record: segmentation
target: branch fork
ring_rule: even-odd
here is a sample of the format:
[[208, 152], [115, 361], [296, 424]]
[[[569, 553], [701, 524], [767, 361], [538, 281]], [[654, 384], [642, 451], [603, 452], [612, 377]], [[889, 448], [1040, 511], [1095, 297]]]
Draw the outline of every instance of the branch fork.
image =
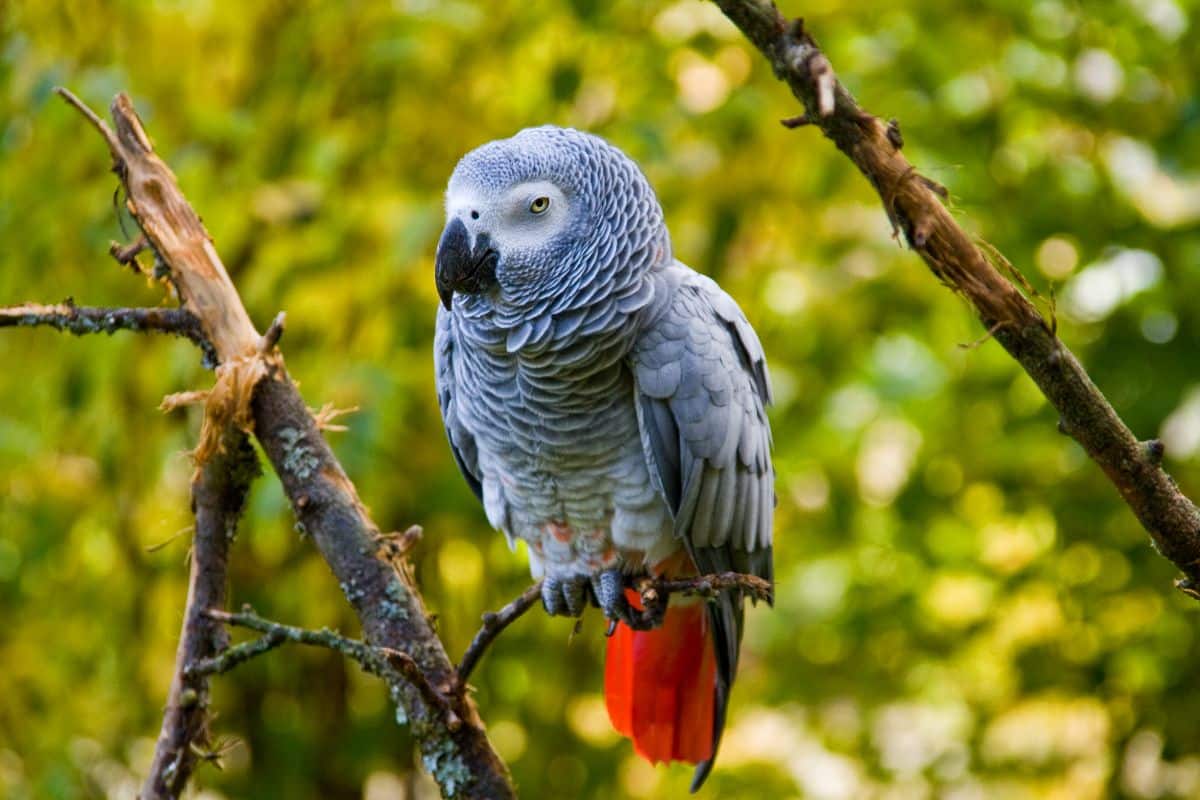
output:
[[[381, 551], [379, 531], [320, 431], [336, 429], [332, 407], [313, 415], [289, 375], [277, 347], [287, 319], [281, 312], [261, 337], [254, 327], [207, 231], [179, 188], [172, 172], [158, 156], [127, 95], [118, 95], [111, 106], [112, 127], [66, 89], [57, 90], [103, 137], [125, 192], [126, 206], [142, 233], [130, 246], [111, 248], [115, 258], [129, 265], [144, 248], [156, 253], [156, 272], [171, 282], [184, 309], [87, 309], [68, 304], [0, 309], [0, 326], [47, 325], [77, 333], [123, 329], [160, 331], [186, 336], [201, 346], [217, 373], [212, 389], [169, 396], [163, 408], [203, 402], [205, 408], [193, 482], [196, 534], [188, 601], [171, 690], [152, 766], [142, 791], [143, 800], [180, 797], [196, 765], [210, 752], [207, 725], [207, 678], [225, 666], [290, 641], [308, 642], [312, 635], [341, 646], [386, 681], [435, 781], [446, 797], [506, 800], [516, 795], [508, 770], [489, 742], [472, 700], [458, 689], [457, 673], [432, 625], [403, 553], [416, 537], [403, 537]], [[222, 616], [226, 590], [225, 563], [249, 482], [258, 471], [249, 435], [255, 435], [277, 474], [297, 516], [297, 527], [306, 531], [330, 567], [362, 623], [364, 641], [347, 640], [330, 632], [306, 632], [243, 615]], [[260, 640], [228, 649], [224, 624], [266, 625]]]

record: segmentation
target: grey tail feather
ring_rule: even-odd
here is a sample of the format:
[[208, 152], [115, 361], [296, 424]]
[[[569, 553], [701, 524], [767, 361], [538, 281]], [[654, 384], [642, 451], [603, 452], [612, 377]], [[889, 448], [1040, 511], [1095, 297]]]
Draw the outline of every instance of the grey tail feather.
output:
[[[713, 768], [725, 726], [731, 690], [736, 675], [739, 658], [744, 616], [744, 593], [740, 590], [726, 590], [707, 605], [711, 625], [716, 659], [716, 683], [714, 689], [713, 747], [711, 757], [696, 766], [690, 790], [693, 794], [700, 789]], [[722, 572], [736, 570], [756, 574], [774, 584], [772, 547], [765, 547], [750, 553], [739, 552], [729, 547], [705, 547], [695, 548], [689, 546], [689, 552], [698, 570], [702, 573]], [[768, 603], [773, 606], [773, 588]]]
[[730, 694], [737, 668], [740, 649], [743, 615], [743, 600], [741, 591], [726, 591], [708, 605], [709, 620], [712, 624], [716, 659], [716, 683], [714, 689], [713, 748], [711, 757], [697, 765], [690, 788], [691, 793], [698, 791], [712, 770], [717, 754], [725, 725]]
[[694, 794], [701, 788], [711, 772], [715, 763], [717, 752], [723, 732], [728, 704], [730, 687], [724, 686], [719, 681], [714, 688], [714, 709], [713, 752], [710, 758], [698, 764], [694, 771], [692, 781], [689, 788], [689, 792]]

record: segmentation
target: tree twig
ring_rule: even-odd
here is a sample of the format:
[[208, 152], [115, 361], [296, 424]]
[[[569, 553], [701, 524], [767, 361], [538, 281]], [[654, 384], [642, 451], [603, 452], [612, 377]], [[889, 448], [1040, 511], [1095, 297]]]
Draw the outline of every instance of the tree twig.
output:
[[30, 327], [45, 326], [76, 335], [104, 333], [110, 335], [120, 330], [169, 334], [188, 339], [201, 348], [207, 366], [215, 366], [216, 356], [212, 346], [204, 334], [199, 318], [186, 309], [172, 308], [117, 308], [78, 306], [69, 301], [59, 304], [49, 305], [30, 303], [0, 308], [0, 327]]
[[1139, 442], [1030, 300], [998, 271], [973, 238], [961, 228], [943, 204], [944, 188], [918, 174], [900, 151], [904, 140], [891, 131], [899, 128], [865, 112], [835, 77], [826, 57], [800, 20], [787, 21], [770, 0], [713, 0], [726, 15], [767, 58], [778, 76], [805, 106], [803, 121], [818, 128], [861, 170], [879, 194], [889, 218], [938, 279], [970, 301], [985, 328], [1026, 371], [1060, 415], [1060, 429], [1074, 438], [1103, 470], [1149, 534], [1159, 552], [1184, 572], [1181, 589], [1200, 587], [1200, 511], [1175, 485], [1150, 443]]
[[[683, 578], [645, 577], [632, 578], [631, 587], [639, 596], [641, 609], [633, 609], [630, 625], [639, 630], [652, 629], [662, 624], [672, 594], [710, 598], [716, 597], [723, 591], [736, 590], [755, 601], [773, 602], [773, 583], [756, 575], [731, 572], [724, 572]], [[609, 634], [615, 629], [610, 625]]]
[[753, 600], [771, 602], [773, 598], [773, 585], [767, 580], [756, 575], [733, 572], [724, 572], [679, 579], [655, 578], [635, 581], [635, 587], [645, 602], [654, 602], [661, 597], [666, 597], [672, 594], [681, 594], [687, 596], [717, 597], [723, 590], [738, 589]]
[[[61, 93], [102, 133], [127, 194], [125, 205], [167, 270], [183, 305], [195, 314], [225, 369], [244, 372], [245, 379], [231, 380], [233, 419], [246, 421], [275, 469], [298, 520], [329, 565], [362, 624], [364, 639], [374, 647], [394, 652], [396, 671], [418, 670], [430, 687], [457, 687], [456, 672], [432, 626], [420, 594], [402, 558], [398, 568], [380, 550], [379, 531], [323, 436], [276, 349], [263, 355], [260, 344], [274, 345], [275, 333], [265, 340], [259, 336], [198, 215], [183, 195], [172, 172], [158, 156], [128, 96], [118, 94], [110, 109], [114, 124], [111, 129], [65, 89]], [[447, 696], [453, 714], [446, 714], [415, 679], [385, 678], [402, 717], [407, 719], [426, 766], [445, 797], [502, 799], [516, 796], [507, 768], [492, 747], [471, 698], [459, 690]]]
[[[215, 655], [190, 662], [185, 668], [185, 674], [189, 676], [209, 676], [223, 674], [258, 656], [269, 652], [290, 641], [300, 641], [300, 639], [288, 636], [282, 624], [267, 632], [263, 636], [228, 647]], [[227, 612], [220, 612], [210, 609], [205, 613], [209, 618], [230, 625], [237, 624]], [[339, 649], [333, 645], [329, 645], [331, 649]], [[242, 613], [246, 613], [245, 606]]]
[[205, 613], [207, 609], [225, 606], [228, 554], [251, 482], [260, 472], [258, 459], [245, 434], [233, 427], [226, 429], [220, 452], [197, 469], [192, 486], [195, 526], [187, 600], [174, 671], [154, 757], [140, 795], [145, 800], [181, 797], [203, 750], [211, 742], [208, 727], [209, 688], [206, 674], [189, 673], [188, 665], [226, 649], [227, 637], [224, 628]]
[[391, 682], [408, 681], [419, 691], [430, 706], [440, 710], [448, 727], [456, 728], [462, 723], [455, 713], [447, 692], [430, 684], [418, 664], [406, 653], [393, 649], [373, 646], [365, 642], [348, 638], [328, 629], [311, 630], [278, 623], [259, 616], [247, 605], [238, 614], [209, 608], [203, 612], [206, 617], [225, 625], [242, 627], [262, 633], [263, 637], [228, 648], [213, 656], [192, 661], [185, 669], [186, 674], [200, 676], [224, 673], [253, 658], [286, 643], [297, 643], [334, 650], [357, 662], [366, 671]]
[[457, 680], [460, 685], [465, 685], [470, 675], [485, 651], [503, 630], [537, 603], [541, 596], [541, 581], [537, 581], [516, 598], [497, 612], [486, 612], [482, 618], [482, 625], [465, 652], [457, 668]]

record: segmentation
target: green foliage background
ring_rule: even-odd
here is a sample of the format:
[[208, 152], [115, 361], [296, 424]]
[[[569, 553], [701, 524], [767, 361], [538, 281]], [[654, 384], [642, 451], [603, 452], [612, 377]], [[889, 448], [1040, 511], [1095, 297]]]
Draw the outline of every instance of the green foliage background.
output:
[[[382, 526], [425, 525], [416, 571], [451, 653], [465, 648], [483, 610], [498, 607], [528, 584], [525, 561], [492, 532], [448, 456], [431, 384], [432, 255], [441, 223], [441, 188], [458, 157], [475, 145], [545, 121], [591, 128], [640, 161], [661, 194], [679, 257], [722, 281], [763, 335], [776, 385], [778, 606], [751, 613], [730, 728], [707, 797], [1200, 797], [1197, 606], [1172, 588], [1174, 573], [1026, 378], [993, 341], [963, 349], [984, 334], [968, 309], [893, 240], [877, 199], [849, 162], [811, 130], [785, 131], [774, 122], [797, 108], [762, 60], [710, 6], [697, 2], [304, 2], [17, 0], [0, 6], [0, 303], [34, 300], [123, 305], [167, 303], [161, 288], [117, 268], [104, 252], [120, 232], [102, 143], [50, 90], [64, 83], [97, 107], [127, 89], [206, 224], [259, 326], [287, 309], [286, 358], [311, 405], [359, 406], [334, 446]], [[1195, 0], [912, 2], [820, 0], [783, 6], [806, 17], [844, 80], [871, 111], [901, 119], [911, 160], [950, 188], [959, 216], [1008, 256], [1043, 294], [1057, 288], [1059, 330], [1137, 434], [1165, 437], [1169, 467], [1187, 493], [1200, 497], [1200, 112]], [[161, 396], [210, 381], [189, 344], [133, 335], [70, 340], [52, 332], [6, 330], [0, 345], [0, 797], [132, 797], [156, 735], [185, 595], [189, 460], [199, 418], [155, 411]], [[427, 797], [382, 686], [332, 654], [291, 649], [262, 658], [215, 682], [216, 731], [241, 742], [196, 779], [205, 797]], [[646, 767], [609, 732], [601, 701], [602, 623], [594, 612], [574, 638], [569, 622], [531, 613], [502, 638], [473, 680], [493, 738], [527, 797], [678, 797], [690, 770]], [[232, 560], [232, 598], [283, 622], [357, 630], [324, 562], [296, 531], [275, 479], [258, 481]]]

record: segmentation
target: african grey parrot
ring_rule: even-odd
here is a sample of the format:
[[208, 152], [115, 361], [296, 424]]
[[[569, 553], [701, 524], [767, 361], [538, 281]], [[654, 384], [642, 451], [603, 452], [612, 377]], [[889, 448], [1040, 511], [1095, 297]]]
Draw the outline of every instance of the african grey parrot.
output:
[[494, 527], [528, 546], [531, 573], [544, 578], [542, 600], [548, 613], [578, 616], [590, 600], [618, 625], [607, 646], [605, 695], [611, 721], [650, 762], [681, 760], [697, 763], [693, 791], [707, 778], [719, 743], [740, 648], [744, 598], [733, 590], [708, 603], [674, 596], [660, 628], [631, 630], [629, 577], [650, 574], [675, 577], [735, 570], [772, 580], [773, 472], [766, 407], [772, 397], [762, 346], [737, 304], [713, 281], [674, 259], [661, 208], [648, 181], [631, 159], [601, 138], [577, 130], [543, 126], [483, 145], [462, 158], [450, 178], [445, 200], [446, 220], [436, 254], [436, 285], [442, 304], [436, 319], [435, 368], [440, 407], [454, 457]]

